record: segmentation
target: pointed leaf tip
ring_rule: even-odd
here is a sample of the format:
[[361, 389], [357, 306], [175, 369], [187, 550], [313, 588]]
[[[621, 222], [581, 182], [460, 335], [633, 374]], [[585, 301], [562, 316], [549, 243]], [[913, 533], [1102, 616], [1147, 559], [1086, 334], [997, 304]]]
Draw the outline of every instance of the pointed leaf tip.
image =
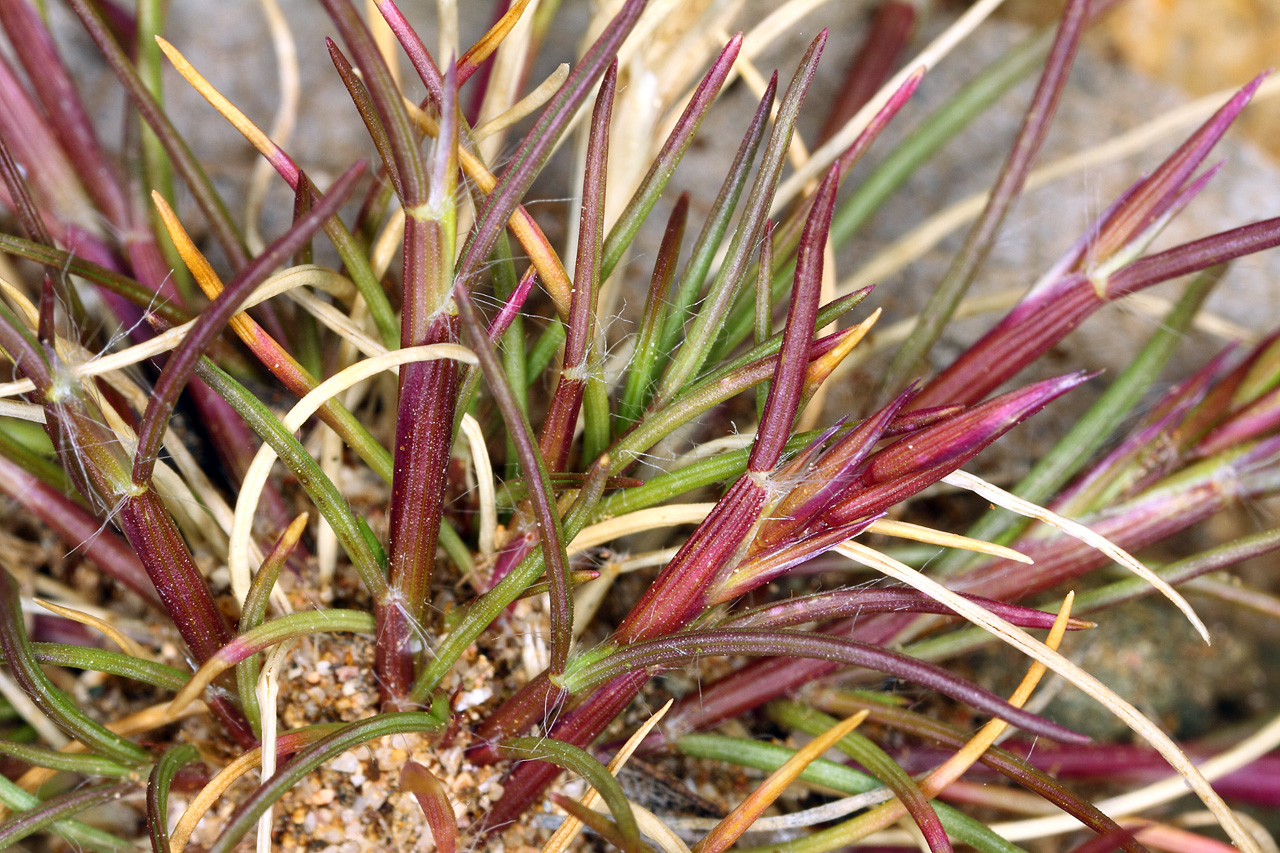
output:
[[413, 794], [422, 809], [439, 853], [453, 853], [457, 850], [458, 832], [456, 818], [444, 787], [437, 777], [421, 764], [410, 760], [403, 768], [400, 775], [401, 788]]
[[941, 465], [961, 465], [1004, 433], [1058, 397], [1092, 378], [1098, 373], [1081, 371], [1035, 383], [996, 397], [904, 438], [877, 454], [871, 461], [865, 477], [869, 483], [879, 483]]
[[831, 166], [818, 190], [800, 241], [791, 303], [783, 339], [780, 363], [761, 420], [756, 444], [752, 451], [749, 468], [754, 471], [766, 471], [776, 465], [787, 440], [798, 407], [809, 360], [806, 356], [812, 338], [820, 300], [825, 248], [832, 218], [839, 177], [839, 166]]

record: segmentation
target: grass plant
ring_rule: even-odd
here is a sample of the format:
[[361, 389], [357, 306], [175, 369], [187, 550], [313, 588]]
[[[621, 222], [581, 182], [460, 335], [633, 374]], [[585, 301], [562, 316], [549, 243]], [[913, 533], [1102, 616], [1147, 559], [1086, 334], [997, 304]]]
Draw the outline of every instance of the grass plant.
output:
[[[1204, 576], [1277, 549], [1280, 535], [1263, 529], [1151, 568], [1134, 555], [1280, 491], [1280, 330], [1252, 346], [1233, 345], [1167, 389], [1161, 372], [1233, 260], [1280, 245], [1280, 218], [1241, 224], [1155, 251], [1160, 233], [1216, 176], [1211, 152], [1267, 80], [1180, 115], [1185, 141], [1169, 153], [1138, 131], [1112, 146], [1036, 170], [1084, 32], [1113, 2], [1068, 0], [1058, 23], [1011, 48], [929, 117], [908, 108], [937, 65], [1000, 4], [982, 0], [916, 53], [916, 2], [879, 2], [839, 98], [814, 90], [830, 34], [823, 29], [781, 75], [755, 65], [806, 4], [782, 1], [747, 33], [731, 34], [741, 2], [638, 0], [596, 4], [576, 59], [541, 82], [531, 72], [572, 11], [555, 0], [496, 0], [489, 30], [466, 50], [458, 43], [457, 4], [440, 0], [430, 25], [391, 0], [320, 0], [335, 37], [324, 45], [378, 156], [322, 181], [287, 150], [301, 81], [289, 65], [290, 19], [264, 0], [289, 86], [272, 133], [263, 132], [182, 54], [197, 33], [167, 32], [161, 1], [64, 0], [128, 98], [123, 144], [103, 142], [40, 2], [0, 0], [12, 60], [0, 61], [0, 198], [6, 212], [0, 326], [0, 486], [17, 513], [40, 522], [96, 585], [82, 590], [5, 556], [0, 577], [1, 848], [44, 840], [92, 850], [297, 847], [299, 792], [326, 767], [357, 765], [388, 806], [353, 844], [450, 851], [535, 843], [564, 851], [582, 829], [624, 851], [838, 850], [862, 843], [1006, 851], [1038, 837], [1079, 849], [1173, 850], [1270, 849], [1239, 805], [1272, 805], [1280, 774], [1272, 759], [1252, 765], [1249, 785], [1214, 783], [1280, 744], [1274, 720], [1206, 762], [1060, 650], [1127, 600], [1157, 592], [1210, 639], [1180, 588], [1217, 589]], [[1069, 169], [1138, 150], [1145, 170], [1047, 270], [1026, 270], [1025, 289], [954, 359], [937, 355], [1023, 191]], [[948, 211], [858, 269], [836, 269], [837, 252], [939, 150], [1025, 76], [1040, 77], [991, 192]], [[161, 79], [171, 66], [261, 155], [251, 211], [273, 171], [293, 195], [288, 227], [267, 239], [229, 205], [165, 108]], [[1093, 313], [1174, 279], [1186, 285], [1134, 362], [1110, 376], [1077, 371], [1031, 381], [1019, 378]], [[1021, 482], [1002, 489], [978, 475], [984, 449], [1086, 383], [1103, 392]], [[728, 811], [712, 821], [656, 811], [618, 778], [632, 753], [695, 773], [715, 761]], [[917, 315], [886, 332], [874, 283], [969, 221], [951, 265]], [[1109, 753], [1027, 704], [1051, 670], [1133, 728], [1138, 744]], [[1021, 687], [1005, 699], [948, 667], [960, 654], [999, 640], [1033, 659]], [[1172, 777], [1104, 799], [1040, 762], [1040, 748], [1081, 778], [1118, 778], [1139, 763]], [[705, 205], [683, 189], [680, 162], [693, 145], [716, 146], [723, 184]], [[920, 506], [964, 492], [992, 505], [966, 532], [921, 523]], [[699, 133], [731, 86], [752, 90], [757, 106], [732, 140]], [[1160, 806], [1187, 791], [1199, 797], [1218, 829], [1176, 828]], [[307, 717], [305, 691], [337, 671], [376, 692], [357, 710], [339, 684]], [[857, 410], [835, 411], [827, 392], [856, 382]], [[897, 692], [860, 689], [887, 680], [931, 698], [914, 709]], [[648, 219], [666, 222], [652, 256], [637, 248]], [[570, 161], [570, 187], [546, 187], [554, 157]], [[110, 684], [119, 706], [83, 701], [89, 685]], [[917, 126], [894, 148], [879, 138], [892, 121]], [[565, 770], [592, 789], [581, 801], [565, 793]], [[1002, 781], [977, 793], [967, 779], [984, 769]], [[804, 140], [798, 122], [813, 113], [823, 130]], [[644, 294], [636, 315], [621, 310], [625, 291]], [[568, 216], [537, 201], [568, 194]], [[489, 779], [484, 801], [458, 779]], [[394, 766], [381, 766], [379, 743], [400, 750]], [[923, 547], [874, 549], [889, 536]], [[788, 793], [816, 785], [801, 809]], [[771, 774], [747, 786], [744, 767]]]

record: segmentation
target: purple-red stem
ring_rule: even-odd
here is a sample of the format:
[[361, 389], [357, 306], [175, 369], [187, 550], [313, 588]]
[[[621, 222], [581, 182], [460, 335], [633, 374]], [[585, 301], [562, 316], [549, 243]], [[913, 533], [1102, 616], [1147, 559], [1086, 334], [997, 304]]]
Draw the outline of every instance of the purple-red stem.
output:
[[476, 224], [463, 247], [455, 279], [461, 287], [469, 287], [492, 251], [501, 231], [549, 157], [578, 108], [592, 92], [597, 81], [612, 62], [620, 46], [637, 22], [648, 0], [628, 0], [578, 63], [521, 142], [494, 190], [478, 215]]
[[735, 655], [821, 659], [865, 668], [924, 686], [1013, 724], [1027, 731], [1066, 742], [1086, 743], [1089, 739], [1022, 709], [940, 667], [878, 645], [808, 631], [747, 629], [715, 629], [690, 631], [621, 647], [616, 653], [570, 673], [564, 681], [576, 691], [607, 683], [625, 673], [640, 671], [651, 674], [686, 664], [704, 655]]
[[1008, 214], [1021, 192], [1050, 127], [1087, 23], [1090, 0], [1070, 0], [1065, 9], [1037, 87], [1011, 150], [991, 191], [983, 212], [970, 229], [943, 279], [921, 311], [909, 337], [898, 351], [881, 380], [881, 391], [894, 394], [911, 379], [950, 321], [959, 303], [985, 264]]
[[1240, 113], [1250, 101], [1265, 78], [1264, 74], [1258, 76], [1232, 97], [1146, 179], [1106, 218], [1097, 241], [1089, 247], [1089, 255], [1096, 260], [1109, 257], [1167, 211], [1174, 196], [1221, 138]]
[[[567, 714], [562, 715], [554, 730], [554, 739], [585, 748], [612, 722], [622, 713], [649, 679], [644, 672], [634, 672], [619, 677], [598, 690]], [[550, 762], [526, 761], [516, 767], [504, 785], [505, 792], [486, 818], [485, 833], [493, 833], [521, 817], [562, 770]], [[544, 707], [544, 713], [554, 711], [564, 696], [557, 688], [552, 688], [551, 704]], [[530, 684], [547, 684], [545, 674]]]
[[0, 0], [0, 21], [47, 114], [58, 118], [49, 125], [58, 138], [90, 195], [112, 222], [119, 225], [127, 221], [128, 205], [115, 175], [99, 143], [87, 113], [48, 32], [36, 11], [27, 0]]
[[162, 439], [179, 394], [208, 346], [217, 337], [251, 292], [294, 253], [341, 205], [364, 168], [364, 162], [358, 162], [340, 178], [322, 201], [288, 231], [269, 246], [234, 278], [208, 309], [201, 314], [186, 337], [173, 353], [156, 383], [138, 433], [138, 445], [133, 468], [133, 482], [140, 487], [149, 483]]
[[824, 253], [832, 217], [839, 176], [838, 167], [833, 166], [827, 173], [818, 191], [801, 238], [789, 312], [780, 353], [780, 362], [767, 399], [757, 432], [757, 439], [748, 460], [748, 474], [768, 472], [776, 466], [792, 431], [808, 366], [806, 354], [812, 339], [821, 298], [821, 284], [824, 266]]
[[[846, 589], [814, 594], [763, 606], [733, 615], [718, 626], [726, 628], [778, 628], [843, 617], [848, 615], [908, 612], [955, 615], [949, 607], [915, 590], [902, 588]], [[1009, 604], [993, 599], [974, 596], [966, 597], [1006, 620], [1021, 627], [1039, 629], [1050, 629], [1056, 618], [1054, 614], [1032, 608]], [[1067, 630], [1081, 630], [1090, 624], [1079, 620], [1070, 620]]]
[[587, 382], [587, 351], [594, 341], [594, 316], [600, 283], [606, 174], [610, 124], [617, 76], [616, 59], [605, 73], [592, 115], [585, 168], [578, 244], [567, 331], [560, 377], [542, 428], [540, 446], [549, 470], [555, 472], [567, 469], [575, 430]]
[[[17, 80], [8, 63], [0, 60], [0, 127], [5, 145], [25, 170], [24, 176], [49, 210], [56, 214], [52, 218], [64, 218], [84, 223], [89, 212], [89, 200], [79, 182], [72, 164], [66, 157], [50, 127]], [[31, 239], [50, 245], [51, 241], [43, 239], [32, 232]]]
[[[144, 493], [127, 497], [119, 512], [118, 523], [143, 563], [163, 604], [196, 661], [202, 664], [232, 639], [231, 631], [173, 521], [154, 490], [149, 488]], [[252, 746], [256, 739], [243, 714], [224, 698], [218, 697], [211, 706], [233, 738], [245, 748]]]
[[[708, 584], [719, 574], [730, 568], [745, 548], [747, 537], [758, 521], [768, 494], [762, 478], [777, 464], [794, 420], [808, 364], [820, 294], [823, 252], [830, 223], [838, 174], [833, 168], [824, 181], [805, 232], [784, 339], [755, 447], [750, 457], [749, 472], [733, 484], [620, 625], [613, 639], [620, 647], [669, 635], [686, 625], [706, 607]], [[648, 679], [644, 673], [622, 675], [586, 701], [572, 715], [553, 729], [553, 738], [588, 743], [615, 717]], [[485, 738], [521, 730], [547, 712], [559, 690], [542, 676], [484, 723], [477, 734]], [[508, 792], [495, 808], [495, 814], [519, 814], [553, 776], [547, 766], [533, 763], [516, 768]]]
[[[500, 357], [486, 332], [480, 315], [468, 290], [460, 287], [454, 292], [462, 324], [505, 423], [525, 478], [529, 480], [529, 501], [537, 528], [544, 558], [545, 572], [549, 580], [559, 574], [561, 587], [557, 589], [552, 579], [552, 594], [567, 597], [568, 566], [562, 522], [556, 506], [548, 468], [534, 438], [527, 416], [503, 371]], [[552, 642], [571, 642], [572, 618], [568, 606], [557, 606], [556, 612], [566, 619], [553, 619], [552, 630], [557, 636]], [[590, 473], [599, 475], [599, 483], [593, 486], [590, 475], [582, 493], [595, 492], [596, 499], [603, 488], [606, 466], [597, 463]], [[506, 553], [513, 558], [507, 569], [532, 548], [534, 540], [531, 535], [519, 537], [520, 556], [516, 557], [513, 550]]]
[[408, 57], [428, 91], [430, 100], [438, 107], [444, 102], [444, 80], [439, 68], [415, 30], [407, 21], [393, 0], [376, 0], [376, 6]]
[[1048, 350], [1103, 305], [1153, 285], [1280, 245], [1280, 218], [1257, 222], [1201, 239], [1131, 263], [1105, 281], [1095, 282], [1083, 273], [1073, 273], [1019, 305], [1006, 318], [934, 379], [910, 405], [914, 408], [956, 402], [977, 401]]

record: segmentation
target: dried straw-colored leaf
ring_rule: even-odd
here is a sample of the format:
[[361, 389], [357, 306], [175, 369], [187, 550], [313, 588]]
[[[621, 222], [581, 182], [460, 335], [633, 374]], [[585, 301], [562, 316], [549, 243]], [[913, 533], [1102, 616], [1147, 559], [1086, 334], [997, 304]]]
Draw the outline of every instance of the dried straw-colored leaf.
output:
[[156, 42], [180, 75], [253, 145], [255, 149], [268, 158], [275, 157], [278, 150], [273, 141], [205, 78], [195, 68], [174, 46], [162, 37], [156, 35]]
[[754, 822], [809, 765], [842, 738], [857, 727], [870, 713], [863, 710], [839, 723], [800, 749], [780, 767], [772, 773], [744, 800], [693, 848], [694, 853], [722, 853], [735, 843], [742, 834], [749, 830]]
[[1201, 772], [1159, 726], [1140, 713], [1136, 708], [1079, 666], [1036, 640], [1028, 634], [907, 565], [855, 542], [850, 542], [836, 547], [836, 552], [911, 586], [945, 604], [959, 614], [1008, 644], [1041, 662], [1102, 704], [1156, 749], [1182, 777], [1214, 814], [1233, 841], [1247, 853], [1260, 853], [1259, 848]]
[[562, 63], [535, 88], [508, 109], [478, 126], [472, 132], [472, 138], [478, 142], [517, 123], [541, 107], [555, 95], [568, 75], [570, 68], [569, 63]]
[[515, 0], [496, 23], [462, 55], [457, 64], [460, 81], [464, 81], [492, 54], [496, 51], [519, 21], [530, 1], [531, 0]]
[[478, 540], [480, 554], [491, 555], [495, 550], [497, 519], [495, 491], [493, 470], [482, 428], [477, 420], [469, 414], [463, 414], [461, 428], [467, 439], [478, 488], [480, 525]]
[[[933, 799], [978, 761], [1009, 725], [1004, 720], [994, 719], [987, 722], [964, 746], [941, 765], [933, 770], [920, 784], [920, 791], [927, 798]], [[863, 839], [872, 832], [889, 826], [907, 816], [907, 810], [900, 800], [895, 799], [858, 818], [850, 828], [846, 843]], [[1046, 670], [1046, 666], [1034, 660], [1023, 680], [1008, 700], [1014, 707], [1023, 707]], [[1065, 600], [1051, 629], [1045, 644], [1047, 648], [1056, 651], [1064, 636], [1069, 623], [1071, 606], [1074, 600], [1074, 593], [1069, 593]]]
[[[1230, 749], [1198, 765], [1198, 771], [1207, 780], [1216, 780], [1241, 768], [1280, 746], [1280, 714], [1262, 728]], [[1133, 814], [1169, 803], [1189, 793], [1184, 777], [1175, 775], [1130, 792], [1094, 803], [1099, 810], [1112, 815]], [[993, 825], [992, 829], [1013, 842], [1062, 834], [1079, 830], [1080, 824], [1068, 815], [1054, 816]], [[1221, 820], [1219, 814], [1210, 809], [1216, 820]]]
[[[268, 135], [282, 148], [288, 145], [296, 124], [301, 88], [300, 75], [296, 45], [287, 17], [282, 13], [276, 0], [259, 0], [266, 18], [275, 56], [280, 93], [280, 101]], [[250, 251], [256, 255], [263, 249], [264, 242], [258, 229], [258, 219], [272, 172], [271, 164], [262, 158], [255, 162], [246, 193], [244, 207], [245, 239]]]
[[[113, 733], [127, 737], [149, 731], [174, 722], [175, 718], [169, 714], [169, 702], [162, 702], [113, 722], [106, 723], [105, 727]], [[33, 768], [20, 776], [16, 783], [19, 787], [28, 792], [35, 792], [56, 775], [58, 771], [47, 768]], [[188, 704], [177, 718], [183, 718], [208, 713], [207, 707], [201, 700]], [[70, 753], [82, 753], [87, 751], [85, 746], [78, 741], [72, 741], [61, 747], [60, 751]], [[0, 820], [5, 812], [0, 809]]]
[[640, 510], [586, 527], [568, 545], [568, 555], [576, 554], [627, 535], [667, 527], [699, 523], [704, 520], [714, 507], [715, 503], [689, 503], [668, 505]]
[[69, 607], [38, 598], [32, 598], [34, 602], [45, 609], [65, 618], [93, 628], [101, 632], [113, 641], [126, 655], [146, 660], [150, 659], [143, 649], [114, 625], [106, 620]]
[[42, 424], [46, 423], [46, 417], [44, 409], [40, 406], [35, 404], [16, 402], [0, 399], [0, 417], [9, 417]]
[[[304, 265], [284, 270], [270, 277], [245, 300], [244, 306], [246, 310], [275, 296], [287, 294], [299, 301], [310, 296], [304, 292], [292, 292], [300, 288], [315, 288], [343, 299], [350, 298], [354, 292], [354, 287], [349, 280], [334, 271], [311, 265]], [[149, 340], [109, 354], [77, 360], [68, 355], [72, 375], [80, 379], [108, 374], [150, 359], [173, 349], [182, 342], [195, 320], [166, 331]], [[33, 392], [35, 386], [29, 379], [0, 383], [0, 398]], [[386, 350], [378, 344], [367, 344], [369, 355], [382, 355]], [[337, 324], [336, 330], [341, 334], [358, 336], [362, 333]], [[331, 314], [314, 311], [320, 319], [328, 325], [334, 324]], [[0, 291], [7, 292], [9, 285], [0, 278]], [[326, 305], [329, 312], [336, 313], [336, 309]]]
[[[27, 723], [45, 742], [61, 749], [78, 742], [69, 741], [68, 737], [40, 708], [6, 671], [0, 671], [0, 696], [4, 697], [13, 710], [23, 722]], [[31, 772], [35, 772], [46, 768], [34, 768]], [[51, 776], [55, 771], [49, 771]]]
[[182, 853], [200, 820], [235, 781], [259, 765], [261, 754], [261, 747], [256, 747], [240, 755], [218, 772], [190, 802], [170, 834], [170, 853]]
[[967, 472], [957, 471], [944, 478], [944, 482], [973, 492], [1001, 507], [1029, 518], [1039, 520], [1100, 551], [1148, 582], [1181, 610], [1207, 644], [1211, 643], [1207, 628], [1185, 599], [1165, 581], [1128, 553], [1082, 524], [1058, 515], [1049, 510], [1017, 497]]
[[868, 527], [868, 532], [942, 546], [975, 552], [1028, 564], [1033, 562], [1030, 558], [1010, 548], [956, 534], [949, 533], [925, 526], [904, 522], [885, 519], [875, 521]]
[[[615, 777], [654, 727], [660, 722], [672, 705], [674, 700], [669, 701], [641, 725], [625, 743], [608, 765], [609, 772]], [[569, 816], [561, 825], [543, 847], [543, 853], [563, 853], [581, 830], [583, 824], [575, 818]], [[579, 802], [585, 807], [594, 808], [601, 800], [597, 791], [591, 787]], [[642, 831], [646, 831], [645, 824], [636, 814]], [[633, 812], [637, 810], [634, 803], [632, 804]]]
[[[169, 235], [183, 261], [191, 272], [205, 296], [212, 301], [223, 291], [223, 284], [211, 265], [192, 240], [175, 213], [160, 193], [152, 190], [152, 200]], [[227, 325], [248, 344], [257, 330], [257, 324], [243, 311], [231, 318]]]
[[[261, 733], [260, 776], [263, 780], [270, 779], [276, 771], [278, 721], [276, 711], [276, 704], [279, 691], [279, 674], [288, 658], [288, 653], [294, 643], [290, 642], [274, 647], [268, 652], [257, 681], [256, 690], [261, 716]], [[271, 853], [271, 830], [273, 819], [273, 807], [269, 806], [259, 819], [257, 827], [257, 853]]]
[[772, 203], [771, 216], [782, 210], [815, 178], [822, 174], [851, 145], [910, 76], [924, 69], [931, 69], [957, 45], [970, 35], [976, 28], [1002, 4], [1003, 0], [981, 0], [972, 5], [968, 10], [895, 75], [838, 131], [825, 143], [815, 151], [802, 168], [796, 170], [779, 188]]

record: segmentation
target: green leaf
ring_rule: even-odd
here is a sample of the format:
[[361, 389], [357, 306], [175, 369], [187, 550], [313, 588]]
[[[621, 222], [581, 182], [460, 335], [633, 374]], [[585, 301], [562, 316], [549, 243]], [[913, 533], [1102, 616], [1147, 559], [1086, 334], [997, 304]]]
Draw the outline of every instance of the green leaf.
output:
[[639, 829], [630, 804], [619, 782], [600, 761], [583, 749], [568, 743], [543, 737], [525, 737], [508, 740], [499, 746], [499, 752], [505, 758], [516, 760], [541, 760], [550, 762], [584, 777], [595, 789], [610, 810], [625, 842], [624, 849], [637, 852], [640, 845]]
[[94, 807], [118, 799], [135, 787], [133, 783], [119, 783], [75, 790], [42, 802], [32, 808], [18, 813], [0, 826], [0, 849], [10, 849], [21, 840], [35, 833], [64, 821], [68, 818]]
[[147, 752], [126, 739], [110, 731], [84, 713], [74, 699], [55, 686], [44, 673], [36, 661], [26, 632], [16, 583], [6, 570], [0, 570], [0, 648], [14, 678], [36, 705], [59, 727], [97, 753], [131, 766], [149, 762], [150, 758]]
[[28, 744], [21, 744], [0, 740], [0, 754], [8, 756], [33, 767], [40, 767], [92, 776], [103, 776], [115, 778], [122, 778], [133, 772], [131, 768], [106, 758], [78, 753], [68, 753]]
[[107, 673], [173, 691], [179, 690], [190, 680], [190, 675], [172, 667], [111, 650], [55, 643], [38, 642], [31, 644], [32, 653], [37, 663]]
[[198, 753], [195, 747], [189, 744], [179, 744], [168, 749], [152, 770], [147, 787], [147, 822], [153, 850], [166, 851], [169, 847], [168, 818], [169, 814], [168, 799], [169, 790], [174, 777], [183, 766], [198, 760]]

